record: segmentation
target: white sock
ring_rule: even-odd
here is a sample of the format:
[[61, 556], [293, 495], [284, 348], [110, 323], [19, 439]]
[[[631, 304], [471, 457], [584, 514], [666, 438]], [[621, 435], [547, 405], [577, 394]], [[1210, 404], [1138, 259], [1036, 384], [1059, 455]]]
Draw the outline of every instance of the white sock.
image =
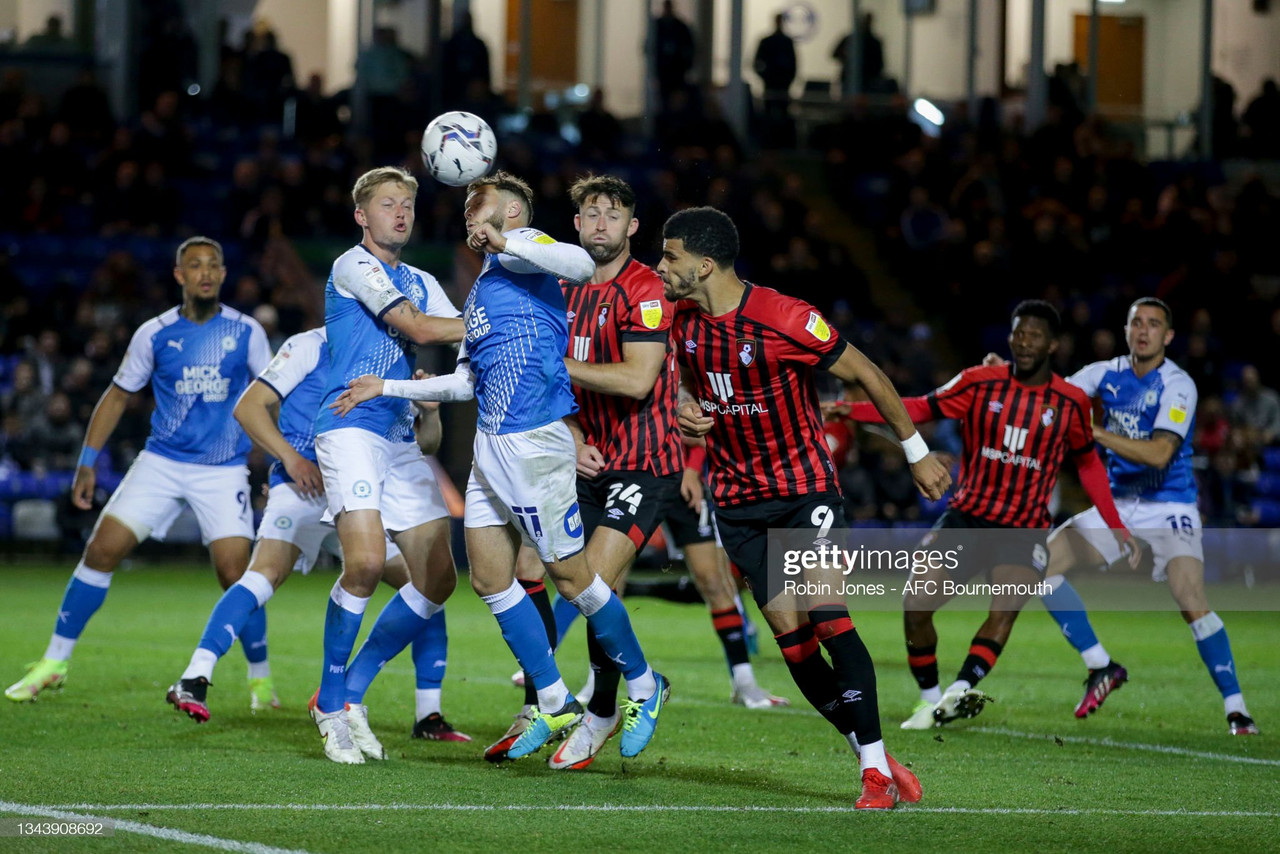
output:
[[250, 662], [248, 665], [248, 679], [262, 679], [269, 678], [271, 674], [269, 660], [265, 660], [260, 662]]
[[617, 709], [612, 716], [606, 717], [602, 717], [590, 712], [584, 716], [583, 723], [596, 731], [612, 729], [616, 725], [618, 717]]
[[892, 777], [888, 764], [883, 740], [879, 740], [862, 746], [859, 752], [860, 766], [862, 772], [874, 768], [886, 777]]
[[1248, 716], [1248, 714], [1243, 697], [1242, 693], [1236, 693], [1224, 698], [1224, 708], [1227, 715], [1234, 713], [1239, 713]]
[[213, 670], [218, 660], [218, 656], [214, 652], [198, 647], [194, 652], [186, 669], [181, 676], [182, 679], [194, 679], [202, 677], [211, 681]]
[[441, 712], [442, 689], [415, 689], [415, 722], [420, 721], [432, 714]]
[[646, 670], [640, 677], [626, 680], [628, 697], [634, 700], [644, 701], [652, 697], [657, 690], [657, 683], [651, 666], [646, 666]]
[[539, 709], [546, 713], [553, 713], [561, 709], [565, 704], [569, 695], [569, 691], [563, 679], [559, 679], [550, 686], [537, 690], [538, 705]]
[[433, 602], [415, 588], [411, 582], [398, 589], [398, 594], [409, 608], [424, 620], [428, 620], [443, 607]]
[[735, 664], [731, 669], [732, 682], [735, 687], [740, 688], [750, 687], [755, 685], [755, 678], [753, 668], [750, 663]]
[[47, 659], [58, 661], [64, 661], [70, 658], [78, 639], [68, 638], [53, 634], [43, 657]]
[[957, 691], [961, 692], [970, 690], [972, 686], [970, 682], [962, 679], [958, 679], [947, 688], [945, 694], [953, 691]]
[[341, 608], [353, 614], [364, 615], [371, 597], [359, 597], [345, 590], [341, 585], [341, 579], [335, 582], [330, 594], [330, 599]]
[[596, 575], [591, 583], [576, 597], [570, 600], [584, 617], [591, 617], [604, 607], [611, 599], [613, 592], [600, 576]]
[[942, 692], [939, 686], [935, 685], [935, 686], [921, 690], [921, 699], [930, 703], [936, 703], [941, 700]]
[[1082, 659], [1087, 668], [1094, 670], [1103, 668], [1110, 664], [1111, 660], [1103, 645], [1100, 642], [1084, 650], [1080, 653]]

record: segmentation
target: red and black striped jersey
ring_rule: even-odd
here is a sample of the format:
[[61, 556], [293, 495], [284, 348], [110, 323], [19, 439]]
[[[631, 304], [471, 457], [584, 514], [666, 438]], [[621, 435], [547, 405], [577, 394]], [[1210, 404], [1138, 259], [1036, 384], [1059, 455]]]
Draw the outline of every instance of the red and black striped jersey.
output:
[[564, 285], [570, 340], [569, 356], [579, 361], [595, 363], [615, 363], [623, 360], [623, 345], [628, 342], [654, 341], [667, 345], [667, 355], [652, 392], [642, 400], [574, 388], [586, 443], [596, 446], [604, 458], [607, 471], [647, 471], [659, 476], [677, 473], [683, 470], [682, 445], [676, 419], [678, 381], [669, 335], [675, 308], [664, 298], [662, 281], [650, 267], [629, 258], [615, 279], [603, 284]]
[[971, 367], [925, 397], [934, 419], [953, 418], [962, 420], [963, 457], [961, 462], [960, 485], [948, 505], [991, 522], [1012, 527], [1047, 528], [1050, 524], [1049, 500], [1065, 455], [1092, 452], [1094, 444], [1091, 422], [1091, 404], [1085, 393], [1054, 373], [1046, 385], [1031, 387], [1014, 378], [1012, 366]]
[[710, 471], [709, 482], [714, 503], [727, 506], [840, 490], [835, 467], [823, 436], [822, 419], [813, 370], [833, 366], [847, 345], [812, 305], [770, 289], [747, 283], [740, 305], [731, 312], [714, 318], [705, 314], [691, 301], [678, 303], [672, 335], [678, 359], [705, 414], [716, 422], [706, 437]]

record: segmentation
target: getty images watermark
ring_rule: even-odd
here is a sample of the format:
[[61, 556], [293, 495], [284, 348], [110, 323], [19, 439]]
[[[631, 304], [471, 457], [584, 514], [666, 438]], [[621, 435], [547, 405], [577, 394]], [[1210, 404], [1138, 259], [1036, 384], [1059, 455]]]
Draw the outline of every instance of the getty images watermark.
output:
[[[846, 600], [854, 610], [902, 610], [904, 601], [948, 602], [951, 609], [987, 611], [994, 600], [1017, 607], [1053, 592], [1060, 565], [1052, 560], [1053, 543], [1049, 530], [970, 528], [961, 529], [883, 528], [858, 527], [844, 530], [770, 529], [768, 537], [767, 599], [784, 608], [803, 610], [825, 601]], [[1198, 529], [1175, 524], [1167, 528], [1132, 531], [1145, 545], [1139, 567], [1130, 567], [1112, 530], [1081, 530], [1078, 551], [1085, 559], [1071, 567], [1067, 576], [1082, 592], [1089, 609], [1125, 611], [1178, 610], [1164, 582], [1170, 562], [1186, 571], [1188, 557], [1200, 558], [1216, 611], [1280, 611], [1280, 529]]]
[[[851, 549], [830, 542], [783, 551], [783, 593], [800, 596], [883, 596], [891, 592], [929, 596], [1041, 596], [1050, 594], [1054, 589], [1047, 581], [1039, 580], [1029, 583], [955, 580], [951, 575], [962, 570], [963, 543], [948, 549], [869, 548], [861, 544]], [[891, 573], [896, 576], [906, 576], [899, 582], [863, 580], [864, 574]]]

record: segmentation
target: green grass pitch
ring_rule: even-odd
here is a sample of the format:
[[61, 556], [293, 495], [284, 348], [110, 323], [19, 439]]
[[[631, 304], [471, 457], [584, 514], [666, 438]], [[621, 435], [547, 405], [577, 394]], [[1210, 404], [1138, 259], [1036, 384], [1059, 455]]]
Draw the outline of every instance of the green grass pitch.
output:
[[[144, 566], [121, 572], [75, 653], [65, 691], [30, 704], [0, 703], [0, 822], [34, 805], [119, 820], [114, 837], [82, 840], [0, 838], [2, 851], [169, 851], [186, 845], [205, 850], [326, 852], [683, 850], [1052, 851], [1276, 851], [1280, 834], [1280, 622], [1276, 613], [1224, 612], [1246, 696], [1264, 734], [1256, 738], [1229, 738], [1218, 697], [1176, 613], [1096, 613], [1098, 634], [1133, 677], [1091, 721], [1076, 721], [1070, 713], [1080, 695], [1083, 667], [1037, 603], [1023, 615], [997, 668], [981, 686], [997, 699], [978, 719], [925, 733], [898, 731], [916, 696], [904, 657], [899, 614], [854, 614], [877, 664], [884, 731], [890, 752], [918, 772], [925, 800], [887, 814], [856, 814], [857, 769], [845, 742], [801, 702], [774, 647], [767, 641], [755, 665], [762, 684], [796, 703], [791, 709], [757, 713], [731, 706], [724, 661], [703, 608], [632, 597], [626, 602], [651, 661], [673, 680], [673, 699], [646, 754], [623, 764], [615, 742], [583, 773], [552, 773], [538, 757], [496, 768], [481, 760], [483, 747], [502, 733], [522, 699], [508, 681], [515, 666], [491, 617], [463, 582], [448, 608], [450, 647], [444, 702], [448, 719], [476, 738], [470, 745], [411, 741], [413, 670], [406, 654], [389, 664], [368, 695], [371, 723], [391, 754], [388, 762], [341, 768], [326, 761], [304, 705], [317, 683], [323, 612], [333, 573], [292, 579], [268, 607], [271, 662], [284, 710], [250, 715], [239, 646], [219, 665], [210, 695], [212, 722], [200, 726], [163, 703], [165, 688], [181, 673], [219, 592], [211, 570], [196, 566]], [[44, 649], [71, 565], [1, 566], [0, 677], [7, 686]], [[943, 681], [958, 668], [980, 614], [944, 611], [938, 620]], [[586, 671], [580, 624], [559, 657], [571, 687], [578, 686]], [[384, 588], [371, 604], [366, 631], [389, 594]]]

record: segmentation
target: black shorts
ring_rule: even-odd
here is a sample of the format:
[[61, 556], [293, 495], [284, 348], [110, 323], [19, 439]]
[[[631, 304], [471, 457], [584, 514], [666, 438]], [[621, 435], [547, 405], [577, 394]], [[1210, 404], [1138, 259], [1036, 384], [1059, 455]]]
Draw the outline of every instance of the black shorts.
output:
[[1047, 529], [1014, 528], [997, 524], [957, 509], [947, 509], [920, 543], [923, 547], [945, 551], [963, 545], [963, 556], [956, 567], [947, 569], [948, 576], [957, 581], [965, 581], [998, 565], [1026, 566], [1043, 578], [1048, 562]]
[[768, 529], [807, 529], [823, 536], [839, 535], [847, 527], [840, 494], [832, 492], [811, 494], [792, 498], [761, 501], [743, 505], [715, 507], [715, 516], [721, 542], [729, 558], [738, 568], [750, 586], [756, 602], [761, 607], [781, 593], [784, 576], [781, 566], [771, 572], [768, 561]]
[[669, 533], [669, 542], [679, 549], [715, 540], [715, 533], [714, 529], [715, 517], [709, 501], [703, 500], [700, 512], [690, 508], [679, 493], [670, 507], [664, 521]]
[[578, 499], [586, 538], [590, 539], [596, 529], [601, 526], [616, 530], [631, 538], [638, 552], [653, 534], [674, 502], [679, 502], [682, 473], [660, 476], [641, 471], [625, 472], [605, 472], [590, 480], [579, 478], [577, 482]]

